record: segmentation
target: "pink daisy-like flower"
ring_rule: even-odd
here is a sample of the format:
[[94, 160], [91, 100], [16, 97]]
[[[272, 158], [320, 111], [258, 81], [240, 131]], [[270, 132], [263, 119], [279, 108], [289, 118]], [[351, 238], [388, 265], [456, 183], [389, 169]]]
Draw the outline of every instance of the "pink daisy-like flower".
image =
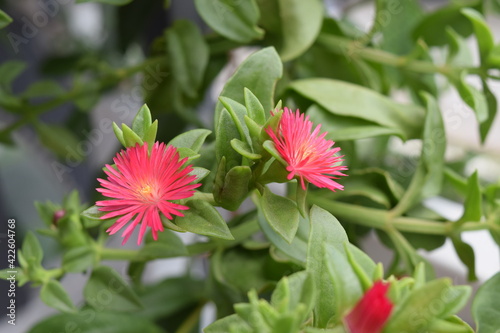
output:
[[184, 166], [187, 158], [179, 160], [179, 154], [175, 147], [156, 142], [149, 154], [147, 143], [122, 150], [113, 160], [116, 166], [106, 165], [107, 180], [98, 179], [102, 187], [96, 190], [111, 199], [96, 202], [100, 211], [107, 212], [101, 219], [119, 217], [115, 223], [106, 231], [113, 235], [131, 221], [122, 234], [123, 244], [128, 240], [136, 226], [141, 223], [140, 231], [137, 243], [140, 245], [147, 227], [151, 228], [153, 238], [157, 240], [157, 231], [163, 231], [163, 225], [160, 218], [160, 212], [169, 219], [173, 219], [173, 215], [184, 216], [180, 211], [190, 208], [171, 201], [192, 197], [195, 189], [202, 184], [191, 184], [198, 178], [189, 174], [193, 169], [191, 165]]
[[350, 333], [381, 333], [392, 312], [394, 306], [390, 300], [386, 295], [390, 285], [386, 284], [381, 281], [377, 281], [365, 294], [350, 312], [344, 319]]
[[275, 132], [272, 128], [267, 128], [266, 131], [273, 141], [278, 152], [287, 164], [286, 170], [290, 172], [287, 178], [290, 180], [295, 177], [299, 177], [302, 188], [306, 190], [305, 180], [315, 185], [320, 188], [327, 188], [333, 191], [337, 189], [343, 190], [343, 186], [331, 179], [339, 179], [334, 176], [347, 176], [340, 171], [347, 170], [347, 167], [339, 165], [343, 156], [337, 156], [336, 153], [340, 151], [340, 147], [332, 148], [335, 142], [325, 139], [327, 132], [320, 134], [321, 125], [319, 125], [312, 131], [313, 123], [298, 110], [294, 113], [289, 109], [285, 107]]

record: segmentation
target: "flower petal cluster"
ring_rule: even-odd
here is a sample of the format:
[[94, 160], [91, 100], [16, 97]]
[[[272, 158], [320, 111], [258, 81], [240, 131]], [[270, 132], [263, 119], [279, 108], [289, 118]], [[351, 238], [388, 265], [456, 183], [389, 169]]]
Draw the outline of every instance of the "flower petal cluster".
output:
[[362, 298], [349, 313], [344, 319], [347, 327], [350, 333], [381, 333], [385, 324], [390, 316], [394, 305], [386, 295], [390, 285], [377, 280]]
[[176, 200], [185, 199], [193, 196], [195, 189], [202, 184], [192, 184], [197, 178], [189, 173], [193, 170], [191, 165], [185, 165], [187, 158], [179, 160], [179, 153], [175, 147], [156, 142], [149, 153], [147, 143], [127, 148], [116, 155], [113, 160], [116, 167], [107, 164], [105, 171], [107, 179], [98, 179], [102, 188], [96, 188], [102, 195], [111, 199], [96, 202], [100, 211], [107, 212], [101, 219], [106, 219], [119, 217], [113, 225], [107, 230], [111, 235], [116, 233], [130, 223], [122, 233], [123, 243], [127, 242], [136, 226], [141, 224], [137, 243], [140, 244], [147, 228], [150, 227], [154, 239], [157, 240], [157, 231], [163, 231], [163, 225], [160, 217], [160, 213], [170, 220], [175, 216], [184, 216], [180, 211], [189, 209], [189, 207], [173, 202]]
[[286, 169], [289, 173], [287, 178], [290, 180], [295, 177], [299, 177], [302, 188], [306, 190], [306, 181], [315, 185], [320, 188], [327, 188], [333, 191], [338, 189], [343, 191], [343, 186], [332, 179], [339, 179], [335, 176], [347, 176], [340, 171], [347, 170], [347, 167], [340, 165], [343, 156], [338, 156], [339, 147], [332, 148], [334, 144], [333, 141], [325, 139], [327, 132], [320, 134], [321, 125], [317, 125], [312, 131], [313, 123], [309, 120], [309, 116], [303, 116], [297, 109], [295, 113], [285, 107], [282, 114], [276, 130], [269, 127], [265, 130], [274, 143], [277, 150], [281, 156], [287, 163]]

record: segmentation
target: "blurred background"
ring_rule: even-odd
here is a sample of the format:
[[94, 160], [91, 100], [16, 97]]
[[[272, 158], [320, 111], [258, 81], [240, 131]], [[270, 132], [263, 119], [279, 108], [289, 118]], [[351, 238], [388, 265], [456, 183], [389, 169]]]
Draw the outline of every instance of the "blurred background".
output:
[[[0, 32], [0, 64], [10, 60], [20, 60], [29, 64], [14, 81], [12, 88], [14, 93], [22, 92], [34, 82], [49, 78], [62, 87], [71, 87], [72, 68], [77, 61], [82, 66], [107, 62], [119, 66], [131, 65], [141, 62], [152, 50], [151, 43], [177, 19], [186, 18], [197, 23], [204, 31], [208, 30], [196, 13], [192, 0], [173, 0], [165, 11], [165, 0], [141, 0], [122, 7], [93, 3], [76, 4], [71, 0], [0, 0], [0, 7], [15, 20], [12, 24]], [[96, 177], [104, 163], [108, 163], [120, 147], [109, 125], [111, 121], [129, 124], [137, 111], [144, 102], [144, 91], [140, 89], [141, 76], [133, 76], [105, 93], [85, 96], [77, 101], [60, 105], [43, 114], [42, 119], [45, 123], [64, 125], [73, 133], [64, 144], [70, 143], [84, 154], [82, 161], [69, 155], [64, 164], [46, 147], [48, 143], [40, 135], [40, 130], [24, 125], [13, 132], [11, 145], [2, 144], [8, 140], [1, 137], [0, 152], [0, 268], [6, 268], [6, 220], [16, 218], [16, 237], [19, 243], [27, 230], [36, 230], [43, 225], [32, 202], [48, 200], [59, 203], [72, 189], [78, 189], [83, 201], [92, 204], [95, 196]], [[493, 181], [500, 179], [500, 117], [496, 120], [486, 143], [481, 146], [474, 113], [460, 99], [454, 90], [448, 90], [439, 98], [449, 144], [447, 160], [458, 160], [474, 151], [475, 157], [467, 161], [466, 170], [470, 173], [477, 169], [484, 180]], [[16, 300], [18, 305], [16, 327], [8, 326], [3, 318], [0, 322], [0, 332], [24, 332], [34, 323], [55, 312], [37, 299], [38, 290], [25, 286], [17, 289]], [[500, 254], [487, 231], [465, 233], [463, 239], [473, 246], [476, 255], [479, 283], [486, 280], [500, 270]], [[368, 31], [374, 15], [374, 1], [343, 1], [325, 0], [329, 15], [337, 17], [346, 16], [362, 30]], [[434, 264], [439, 276], [451, 276], [456, 284], [466, 283], [467, 272], [448, 239], [446, 244], [438, 250], [420, 253]], [[237, 66], [252, 50], [244, 49], [230, 53], [231, 61], [218, 75], [217, 79], [204, 98], [202, 122], [209, 126], [215, 101], [224, 83]], [[179, 275], [185, 263], [182, 259], [157, 260], [148, 265], [147, 281], [156, 281], [167, 275]], [[433, 198], [426, 202], [427, 206], [449, 219], [457, 219], [462, 215], [461, 205], [442, 198]], [[371, 232], [363, 241], [363, 248], [376, 260], [389, 265], [392, 255]], [[72, 274], [63, 283], [77, 306], [82, 303], [81, 290], [86, 276]], [[391, 142], [392, 149], [408, 156], [419, 156], [420, 142]], [[50, 238], [40, 238], [44, 248], [47, 267], [55, 266], [58, 260], [57, 249]], [[16, 121], [17, 116], [0, 109], [0, 128], [5, 128]], [[500, 20], [498, 16], [486, 16], [497, 42], [500, 38]], [[157, 115], [162, 127], [177, 123], [174, 115]], [[439, 7], [448, 1], [421, 1], [425, 9]], [[403, 92], [396, 91], [392, 96], [399, 101], [408, 101], [409, 97]], [[493, 93], [500, 99], [500, 83], [490, 82]], [[119, 262], [108, 263], [123, 273], [125, 268]], [[471, 54], [477, 54], [475, 41], [469, 41]], [[152, 68], [159, 81], [167, 74]], [[7, 305], [2, 294], [0, 298], [0, 309]], [[211, 311], [208, 307], [204, 318], [210, 322]], [[183, 128], [172, 128], [171, 137], [177, 134]], [[6, 290], [7, 282], [0, 281], [1, 291]], [[194, 235], [182, 235], [188, 243]], [[466, 308], [462, 314], [471, 321]], [[122, 240], [112, 239], [116, 246]], [[86, 82], [84, 74], [79, 80]]]

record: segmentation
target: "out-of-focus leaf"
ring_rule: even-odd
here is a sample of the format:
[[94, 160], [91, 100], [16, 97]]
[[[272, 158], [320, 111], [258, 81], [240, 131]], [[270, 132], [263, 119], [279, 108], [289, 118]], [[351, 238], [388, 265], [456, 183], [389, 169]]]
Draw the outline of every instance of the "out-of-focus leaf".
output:
[[[134, 291], [113, 268], [106, 266], [99, 266], [94, 269], [85, 287], [83, 292], [86, 302], [96, 309], [103, 310], [107, 310], [121, 312], [129, 312], [136, 311], [142, 307], [142, 304]], [[103, 297], [107, 297], [105, 302], [102, 301]]]
[[446, 31], [449, 43], [449, 50], [447, 62], [456, 66], [461, 66], [465, 67], [473, 65], [472, 55], [465, 39], [457, 33], [450, 27], [446, 27]]
[[61, 283], [55, 280], [51, 280], [42, 286], [40, 293], [40, 299], [46, 304], [60, 311], [72, 313], [76, 312], [76, 309], [72, 302], [70, 298], [61, 284]]
[[163, 333], [163, 330], [150, 321], [135, 315], [105, 312], [92, 310], [85, 310], [77, 314], [61, 314], [50, 317], [38, 323], [27, 332], [30, 333], [64, 332], [69, 328], [74, 329], [78, 328], [79, 332], [84, 333], [106, 332], [107, 333]]
[[74, 134], [64, 127], [58, 125], [46, 124], [38, 122], [35, 126], [36, 130], [41, 141], [44, 145], [52, 151], [60, 158], [67, 158], [68, 156], [73, 160], [80, 161], [84, 159], [86, 152], [80, 147], [80, 143]]
[[472, 23], [476, 37], [479, 49], [481, 60], [483, 62], [486, 60], [490, 52], [494, 45], [493, 35], [490, 29], [483, 16], [477, 11], [473, 9], [469, 8], [465, 8], [461, 10], [461, 13], [467, 17]]
[[0, 29], [2, 29], [9, 25], [9, 24], [13, 22], [13, 19], [2, 10], [0, 10]]
[[43, 81], [38, 81], [29, 86], [21, 95], [26, 98], [43, 97], [54, 97], [65, 93], [65, 90], [56, 82], [52, 80], [41, 80]]
[[447, 39], [446, 34], [446, 30], [442, 28], [449, 26], [459, 34], [464, 37], [469, 36], [473, 31], [472, 25], [466, 17], [462, 14], [461, 10], [468, 7], [478, 9], [481, 5], [481, 1], [477, 0], [466, 0], [462, 1], [454, 1], [443, 7], [426, 15], [419, 23], [414, 30], [412, 34], [414, 40], [421, 38], [430, 46], [440, 46], [445, 44]]
[[475, 221], [479, 222], [483, 214], [482, 211], [482, 197], [481, 188], [479, 182], [477, 169], [469, 178], [467, 184], [467, 192], [465, 201], [464, 206], [464, 212], [461, 218], [455, 223], [457, 226], [462, 224], [468, 221]]
[[[202, 82], [209, 58], [209, 49], [201, 33], [195, 24], [186, 20], [180, 20], [175, 22], [172, 28], [168, 29], [165, 34], [167, 39], [167, 49], [174, 78], [177, 84], [184, 93], [190, 97], [195, 98], [198, 94], [198, 90]], [[208, 3], [208, 1], [203, 2]]]
[[476, 281], [477, 277], [475, 271], [475, 254], [473, 248], [462, 240], [460, 235], [453, 235], [451, 239], [456, 252], [460, 259], [468, 269], [468, 281]]
[[242, 43], [247, 43], [255, 39], [259, 39], [264, 35], [264, 31], [256, 25], [260, 16], [259, 9], [254, 0], [195, 0], [196, 8], [199, 14], [210, 27], [220, 34], [231, 40]]
[[486, 100], [488, 112], [487, 120], [480, 124], [480, 133], [481, 141], [484, 143], [486, 139], [494, 121], [496, 117], [497, 112], [498, 104], [496, 97], [492, 92], [489, 87], [486, 81], [482, 80], [483, 93], [484, 93]]
[[10, 93], [11, 91], [11, 85], [14, 79], [15, 79], [25, 70], [27, 66], [25, 62], [20, 61], [16, 60], [4, 61], [0, 66], [0, 88], [4, 90], [5, 92]]
[[500, 273], [497, 273], [480, 287], [475, 296], [472, 306], [472, 313], [477, 326], [477, 333], [498, 333], [498, 329], [500, 326]]
[[[244, 88], [251, 90], [261, 103], [265, 110], [269, 111], [273, 109], [274, 105], [274, 88], [277, 81], [282, 75], [283, 69], [281, 61], [276, 51], [272, 46], [258, 51], [249, 56], [238, 68], [231, 78], [227, 81], [220, 95], [231, 99], [241, 104], [245, 105], [244, 92]], [[218, 127], [220, 115], [224, 105], [219, 101], [216, 106], [215, 117], [215, 123]]]
[[[305, 79], [294, 81], [288, 86], [301, 95], [315, 102], [334, 115], [340, 116], [357, 118], [389, 128], [404, 134], [404, 139], [415, 138], [420, 136], [421, 126], [423, 115], [423, 110], [419, 107], [415, 105], [404, 105], [396, 103], [387, 97], [366, 88], [341, 81], [325, 79]], [[371, 110], [369, 113], [365, 110]]]

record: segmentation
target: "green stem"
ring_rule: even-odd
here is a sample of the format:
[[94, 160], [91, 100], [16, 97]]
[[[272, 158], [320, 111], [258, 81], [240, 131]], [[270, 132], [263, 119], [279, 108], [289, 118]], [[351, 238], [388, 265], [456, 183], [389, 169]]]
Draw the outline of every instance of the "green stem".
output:
[[387, 231], [394, 228], [402, 232], [408, 232], [424, 234], [443, 235], [449, 235], [454, 232], [476, 231], [479, 230], [489, 229], [494, 227], [493, 223], [487, 222], [466, 222], [456, 228], [453, 221], [439, 222], [417, 218], [400, 216], [394, 217], [389, 211], [361, 206], [332, 200], [322, 197], [310, 192], [308, 195], [308, 202], [322, 207], [338, 217], [345, 218], [354, 223]]
[[71, 90], [49, 101], [34, 105], [27, 104], [20, 107], [10, 108], [11, 111], [21, 113], [22, 111], [22, 117], [2, 130], [2, 135], [8, 135], [15, 130], [24, 125], [33, 121], [39, 115], [54, 108], [77, 99], [99, 92], [106, 90], [114, 86], [123, 80], [151, 66], [158, 65], [165, 62], [165, 57], [155, 57], [147, 60], [140, 64], [126, 68], [122, 68], [115, 70], [113, 74], [98, 78], [96, 84], [91, 84], [84, 86], [76, 86]]
[[104, 248], [104, 247], [100, 249], [100, 254], [101, 260], [120, 260], [133, 261], [137, 261], [139, 250], [116, 249], [112, 248]]
[[438, 66], [430, 62], [412, 59], [408, 57], [395, 55], [376, 48], [365, 47], [360, 41], [354, 41], [346, 38], [330, 35], [320, 35], [317, 42], [332, 52], [345, 55], [349, 58], [354, 58], [358, 57], [368, 61], [379, 63], [420, 73], [433, 74], [438, 73], [449, 76], [461, 71], [466, 70], [470, 73], [477, 74], [482, 74], [484, 69], [473, 67], [453, 67], [448, 65]]

